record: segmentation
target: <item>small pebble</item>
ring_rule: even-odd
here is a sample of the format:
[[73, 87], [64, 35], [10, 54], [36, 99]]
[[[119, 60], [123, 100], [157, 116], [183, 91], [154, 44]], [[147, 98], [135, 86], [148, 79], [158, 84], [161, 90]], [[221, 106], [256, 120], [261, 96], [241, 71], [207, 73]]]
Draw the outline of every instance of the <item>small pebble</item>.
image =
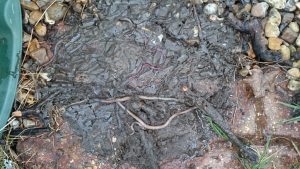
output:
[[81, 4], [78, 3], [74, 3], [72, 6], [73, 10], [78, 13], [81, 13], [82, 9], [83, 8]]
[[292, 91], [296, 91], [300, 90], [300, 81], [292, 80], [290, 80], [287, 87], [288, 87], [288, 89]]
[[27, 0], [21, 0], [21, 4], [23, 8], [28, 10], [31, 11], [35, 10], [39, 10], [39, 8], [36, 3], [30, 0], [29, 1]]
[[51, 6], [50, 6], [48, 10], [47, 11], [48, 15], [51, 20], [57, 21], [61, 20], [64, 16], [67, 10], [67, 9], [62, 3], [56, 2]]
[[298, 2], [294, 5], [296, 6], [299, 11], [300, 9], [300, 2]]
[[287, 73], [287, 77], [290, 79], [296, 80], [300, 78], [300, 72], [299, 68], [292, 68], [288, 70]]
[[298, 34], [298, 33], [292, 30], [292, 29], [288, 27], [284, 29], [281, 36], [279, 37], [282, 39], [286, 41], [291, 44], [293, 44], [297, 38]]
[[219, 4], [218, 7], [217, 11], [219, 12], [217, 12], [218, 16], [221, 16], [225, 11], [226, 6], [224, 6], [221, 4]]
[[272, 4], [270, 5], [277, 9], [284, 9], [285, 8], [286, 0], [266, 0], [264, 1], [270, 4]]
[[76, 0], [76, 3], [80, 3], [85, 4], [89, 1], [87, 0]]
[[294, 18], [294, 14], [292, 13], [282, 13], [282, 23], [290, 23]]
[[36, 0], [36, 4], [41, 8], [47, 5], [51, 0]]
[[265, 17], [267, 13], [267, 11], [269, 7], [268, 3], [264, 2], [261, 2], [256, 4], [252, 7], [251, 11], [251, 15], [257, 17]]
[[14, 111], [13, 113], [12, 111], [12, 116], [15, 117], [22, 117], [22, 112], [20, 111]]
[[291, 55], [290, 50], [286, 45], [281, 45], [281, 47], [280, 51], [282, 55], [282, 60], [285, 60], [283, 61], [288, 60], [290, 59], [290, 53]]
[[289, 24], [289, 28], [290, 28], [295, 32], [299, 32], [299, 24], [298, 26], [297, 22], [290, 22]]
[[244, 77], [245, 77], [250, 74], [250, 71], [248, 67], [243, 67], [239, 72], [240, 75]]
[[246, 4], [242, 9], [237, 12], [236, 17], [240, 19], [247, 20], [249, 19], [252, 6], [250, 5], [252, 4]]
[[20, 126], [20, 122], [16, 119], [15, 118], [11, 124], [12, 128], [15, 129], [19, 128]]
[[290, 11], [291, 12], [296, 10], [297, 9], [296, 5], [296, 1], [298, 2], [298, 0], [291, 0], [287, 0], [286, 4], [285, 5], [285, 9], [286, 11]]
[[281, 45], [283, 41], [282, 39], [274, 37], [270, 37], [268, 40], [268, 45], [269, 49], [274, 50], [280, 50], [281, 49]]
[[284, 10], [285, 9], [287, 11], [293, 12], [294, 11], [297, 9], [296, 4], [298, 1], [299, 0], [287, 0], [285, 6]]
[[299, 35], [296, 40], [296, 46], [300, 47], [300, 35]]
[[196, 4], [203, 4], [203, 1], [201, 0], [194, 0], [193, 2]]
[[185, 62], [188, 58], [188, 55], [184, 54], [180, 56], [177, 60], [177, 61], [181, 63]]
[[300, 60], [293, 62], [293, 67], [296, 68], [300, 68]]
[[208, 3], [204, 8], [204, 13], [208, 15], [216, 14], [217, 13], [218, 5], [214, 3]]
[[29, 52], [31, 52], [39, 48], [40, 48], [40, 46], [38, 41], [35, 37], [34, 40], [33, 38], [28, 49]]
[[270, 22], [278, 26], [280, 25], [281, 21], [281, 15], [277, 9], [273, 8], [269, 11], [268, 23], [269, 22]]
[[27, 119], [23, 119], [23, 122], [24, 128], [28, 128], [33, 127], [36, 125], [34, 121]]
[[29, 16], [28, 11], [24, 10], [26, 11], [22, 14], [24, 14], [23, 17], [22, 22], [23, 20], [23, 24], [28, 24], [29, 20]]
[[294, 45], [289, 45], [288, 47], [290, 51], [290, 55], [292, 56], [296, 51], [296, 49]]
[[29, 16], [29, 23], [33, 25], [37, 23], [36, 22], [40, 19], [43, 19], [43, 13], [41, 11], [35, 10], [36, 11], [32, 11]]
[[265, 36], [268, 37], [278, 37], [280, 35], [280, 31], [278, 25], [268, 22], [267, 22], [265, 26]]
[[38, 23], [35, 27], [35, 31], [38, 35], [42, 37], [46, 35], [47, 31], [46, 25], [43, 23]]
[[33, 59], [37, 61], [39, 65], [41, 65], [49, 61], [49, 58], [47, 57], [47, 53], [45, 48], [40, 48], [38, 49], [37, 49], [31, 52], [30, 55]]
[[28, 42], [29, 41], [31, 36], [27, 33], [25, 32], [23, 32], [23, 43], [26, 42]]

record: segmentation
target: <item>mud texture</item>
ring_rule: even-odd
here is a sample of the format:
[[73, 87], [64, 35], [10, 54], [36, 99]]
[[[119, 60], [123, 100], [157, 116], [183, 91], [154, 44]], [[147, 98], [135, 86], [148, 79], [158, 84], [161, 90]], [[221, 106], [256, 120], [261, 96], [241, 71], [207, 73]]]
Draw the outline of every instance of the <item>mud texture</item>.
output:
[[[47, 102], [46, 108], [54, 105], [64, 109], [62, 116], [76, 134], [84, 151], [116, 167], [126, 163], [137, 168], [159, 168], [160, 161], [177, 158], [184, 159], [201, 156], [209, 149], [208, 141], [216, 135], [211, 131], [204, 115], [199, 110], [176, 117], [167, 128], [156, 130], [143, 130], [138, 125], [134, 125], [134, 134], [131, 128], [132, 123], [136, 121], [116, 104], [101, 104], [98, 99], [126, 96], [143, 95], [161, 97], [188, 98], [193, 101], [201, 97], [210, 102], [226, 120], [232, 118], [235, 104], [230, 98], [234, 95], [232, 87], [235, 82], [236, 70], [240, 61], [240, 49], [239, 38], [234, 30], [220, 21], [210, 22], [204, 14], [201, 6], [196, 6], [198, 12], [202, 31], [198, 30], [192, 6], [184, 1], [144, 1], [134, 0], [132, 1], [92, 1], [92, 5], [87, 9], [86, 18], [82, 21], [79, 16], [73, 15], [67, 16], [63, 29], [53, 28], [51, 38], [53, 45], [54, 61], [42, 70], [51, 73], [51, 80], [48, 85], [40, 88], [38, 94], [42, 99], [50, 94], [59, 92], [54, 98]], [[123, 104], [148, 124], [155, 125], [163, 124], [173, 114], [187, 109], [186, 105], [170, 101], [156, 101], [137, 99]], [[45, 120], [48, 116], [47, 111], [43, 111]], [[95, 12], [99, 18], [94, 17]]]

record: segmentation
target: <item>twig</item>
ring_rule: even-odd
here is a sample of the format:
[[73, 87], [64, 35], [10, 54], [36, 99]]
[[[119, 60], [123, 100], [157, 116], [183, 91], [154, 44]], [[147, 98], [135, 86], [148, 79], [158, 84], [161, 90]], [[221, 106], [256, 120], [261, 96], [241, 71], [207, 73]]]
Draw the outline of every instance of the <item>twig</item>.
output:
[[[147, 100], [154, 100], [169, 101], [173, 101], [180, 102], [180, 100], [175, 98], [167, 98], [161, 97], [149, 96], [137, 95], [136, 97], [140, 99]], [[108, 99], [104, 99], [100, 100], [100, 102], [105, 103], [112, 103], [121, 102], [128, 101], [134, 98], [134, 96], [127, 96], [123, 97]]]
[[125, 97], [119, 98], [117, 98], [104, 100], [100, 100], [100, 102], [105, 103], [111, 103], [122, 102], [130, 100], [132, 97], [128, 96]]
[[155, 100], [170, 101], [178, 101], [176, 102], [181, 101], [175, 98], [169, 98], [155, 97], [148, 96], [138, 95], [138, 98], [146, 100]]
[[12, 118], [11, 116], [8, 120], [8, 123], [0, 129], [0, 133], [2, 131], [16, 119], [12, 116]]
[[192, 107], [184, 111], [178, 112], [174, 114], [162, 125], [155, 126], [149, 125], [147, 124], [132, 112], [125, 107], [122, 103], [118, 102], [116, 102], [120, 107], [136, 120], [138, 125], [146, 129], [153, 130], [157, 130], [162, 129], [168, 126], [173, 119], [178, 116], [192, 111], [196, 109], [198, 107]]

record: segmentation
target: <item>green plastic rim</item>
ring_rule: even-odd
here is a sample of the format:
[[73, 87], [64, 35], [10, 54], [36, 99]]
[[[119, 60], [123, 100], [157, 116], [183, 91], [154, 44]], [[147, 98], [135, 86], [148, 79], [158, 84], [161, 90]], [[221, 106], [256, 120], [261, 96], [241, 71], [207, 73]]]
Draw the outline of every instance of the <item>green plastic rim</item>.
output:
[[[11, 112], [13, 103], [15, 98], [16, 92], [19, 76], [21, 55], [22, 45], [22, 18], [21, 13], [20, 0], [0, 0], [0, 130], [4, 127]], [[0, 137], [2, 134], [3, 130], [0, 131]]]

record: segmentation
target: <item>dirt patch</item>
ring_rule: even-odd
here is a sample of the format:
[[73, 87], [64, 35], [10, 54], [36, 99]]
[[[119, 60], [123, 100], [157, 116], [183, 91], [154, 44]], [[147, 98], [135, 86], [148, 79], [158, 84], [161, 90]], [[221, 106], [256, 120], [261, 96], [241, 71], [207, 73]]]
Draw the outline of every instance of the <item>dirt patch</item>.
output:
[[[237, 68], [247, 63], [241, 53], [242, 47], [238, 33], [221, 19], [212, 21], [203, 13], [202, 5], [196, 5], [194, 9], [191, 3], [179, 0], [158, 2], [148, 1], [92, 1], [84, 13], [68, 15], [63, 24], [55, 27], [50, 32], [49, 40], [52, 45], [53, 59], [50, 64], [40, 70], [49, 73], [51, 80], [45, 85], [41, 85], [35, 94], [42, 98], [46, 98], [54, 92], [56, 97], [46, 100], [42, 114], [45, 124], [51, 123], [50, 109], [55, 106], [61, 110], [64, 123], [57, 133], [39, 138], [34, 138], [19, 142], [17, 149], [28, 168], [33, 168], [36, 163], [41, 168], [46, 168], [52, 165], [61, 168], [83, 167], [114, 168], [169, 168], [175, 165], [186, 167], [198, 167], [203, 168], [211, 166], [211, 162], [218, 162], [215, 167], [225, 166], [229, 169], [233, 164], [239, 168], [240, 164], [236, 158], [238, 153], [231, 147], [211, 150], [209, 143], [216, 135], [210, 128], [203, 111], [193, 109], [176, 117], [166, 126], [159, 130], [149, 130], [136, 124], [136, 118], [127, 111], [132, 112], [146, 124], [156, 126], [164, 124], [175, 114], [187, 110], [192, 107], [199, 98], [208, 101], [222, 116], [224, 127], [230, 129], [226, 124], [244, 115], [243, 111], [251, 112], [246, 114], [247, 124], [253, 126], [261, 124], [252, 113], [259, 111], [265, 111], [246, 106], [252, 103], [259, 107], [262, 103], [252, 98], [256, 94], [270, 90], [269, 83], [277, 74], [268, 74], [263, 77], [258, 77], [261, 81], [253, 83], [254, 74], [247, 80], [238, 82]], [[236, 94], [237, 88], [244, 90], [252, 87], [253, 92], [249, 96], [245, 90], [242, 101], [243, 109], [236, 111], [236, 107], [239, 103]], [[241, 135], [256, 135], [257, 128], [243, 128], [245, 123], [241, 122], [235, 132]], [[55, 144], [53, 149], [42, 146], [34, 147], [35, 151], [27, 153], [31, 143], [41, 145], [48, 145]], [[133, 98], [120, 103], [116, 102], [107, 102], [108, 98], [124, 98], [128, 96]], [[193, 10], [197, 9], [201, 25], [201, 32]], [[157, 99], [162, 98], [176, 98], [184, 101], [184, 103], [175, 101], [171, 99]], [[156, 97], [156, 99], [145, 99], [136, 96]], [[44, 150], [49, 154], [43, 159], [41, 154]], [[259, 136], [263, 137], [263, 130], [259, 130]], [[225, 2], [220, 2], [221, 6], [225, 6]], [[202, 105], [207, 108], [207, 104]]]
[[[199, 16], [202, 28], [200, 43], [197, 32], [197, 26], [192, 9], [188, 4], [182, 1], [156, 3], [135, 1], [123, 3], [94, 3], [104, 16], [97, 26], [84, 26], [79, 24], [71, 17], [66, 20], [65, 25], [73, 27], [69, 30], [64, 32], [53, 32], [51, 39], [61, 39], [61, 42], [53, 41], [54, 46], [55, 62], [47, 67], [47, 71], [53, 71], [50, 82], [39, 90], [40, 95], [44, 97], [53, 91], [60, 91], [59, 95], [47, 104], [65, 107], [64, 119], [74, 130], [77, 136], [81, 138], [81, 148], [101, 159], [106, 159], [114, 164], [129, 163], [140, 168], [158, 168], [159, 161], [186, 156], [201, 156], [207, 148], [207, 142], [213, 134], [210, 129], [201, 112], [188, 113], [175, 119], [164, 129], [155, 131], [143, 130], [138, 126], [134, 126], [136, 132], [132, 135], [130, 125], [135, 121], [115, 104], [100, 104], [96, 99], [139, 94], [183, 98], [188, 97], [192, 100], [200, 96], [205, 98], [217, 107], [225, 117], [230, 118], [234, 104], [227, 99], [233, 94], [231, 90], [239, 54], [235, 52], [239, 44], [233, 29], [220, 22], [210, 22], [203, 14]], [[175, 112], [183, 111], [186, 106], [171, 102], [137, 100], [132, 102], [125, 103], [125, 106], [134, 112], [144, 121], [148, 124], [157, 125], [164, 123]], [[196, 42], [191, 44], [186, 42]]]

